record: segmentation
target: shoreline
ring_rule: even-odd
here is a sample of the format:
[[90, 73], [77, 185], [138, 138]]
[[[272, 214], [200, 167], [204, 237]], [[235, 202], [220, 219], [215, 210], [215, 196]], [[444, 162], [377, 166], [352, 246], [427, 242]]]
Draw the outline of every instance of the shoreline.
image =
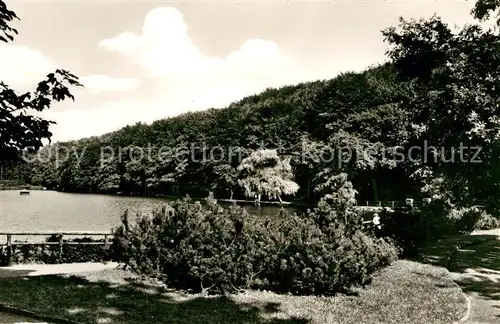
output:
[[25, 185], [23, 186], [0, 186], [0, 190], [21, 190], [25, 189], [30, 190], [37, 190], [41, 191], [44, 190], [48, 190], [44, 187], [40, 186], [35, 186]]
[[[131, 197], [138, 197], [150, 199], [182, 200], [187, 196], [160, 195], [152, 195], [150, 196], [134, 194], [126, 194], [121, 192], [115, 193], [76, 192], [64, 191], [54, 189], [50, 189], [40, 186], [32, 186], [26, 185], [24, 186], [18, 186], [0, 187], [0, 191], [17, 190], [21, 190], [25, 189], [35, 191], [53, 191], [62, 193], [77, 194], [102, 195], [110, 196]], [[254, 200], [234, 199], [220, 198], [214, 197], [219, 202], [228, 204], [233, 203], [245, 205], [252, 205], [259, 206], [263, 205], [279, 207], [314, 207], [313, 205], [299, 201], [277, 201], [261, 200], [259, 204]], [[386, 205], [371, 205], [357, 204], [355, 208], [373, 211], [378, 211], [385, 208], [393, 209]], [[195, 197], [188, 195], [186, 195], [194, 201], [204, 201], [207, 197]]]

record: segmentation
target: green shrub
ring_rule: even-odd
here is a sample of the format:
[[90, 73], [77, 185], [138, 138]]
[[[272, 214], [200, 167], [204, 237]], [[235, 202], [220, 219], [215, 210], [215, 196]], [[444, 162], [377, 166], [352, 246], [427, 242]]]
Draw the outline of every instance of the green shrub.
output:
[[[58, 245], [17, 245], [13, 244], [11, 258], [13, 264], [25, 264], [29, 263], [36, 264], [54, 264], [67, 263], [90, 262], [100, 262], [104, 260], [109, 260], [109, 249], [105, 249], [103, 245], [63, 245], [62, 251]], [[7, 256], [7, 248], [4, 246], [0, 248], [0, 265], [5, 265], [8, 263]], [[69, 241], [76, 242], [105, 242], [102, 240], [94, 240], [90, 238], [77, 238]], [[46, 239], [46, 242], [58, 242], [60, 238], [54, 235]]]
[[152, 217], [138, 217], [135, 225], [130, 227], [125, 215], [122, 226], [116, 230], [111, 250], [113, 257], [131, 267], [134, 271], [158, 278], [173, 287], [199, 292], [206, 288], [223, 292], [239, 287], [248, 286], [256, 272], [263, 268], [267, 262], [266, 258], [269, 254], [266, 249], [270, 249], [270, 238], [262, 235], [265, 231], [247, 215], [244, 209], [234, 206], [227, 211], [210, 200], [205, 208], [199, 203], [192, 204], [189, 199], [173, 203], [172, 207], [165, 207], [161, 210], [154, 211]]
[[373, 272], [380, 268], [389, 264], [396, 259], [397, 254], [394, 246], [384, 240], [371, 237], [364, 233], [359, 229], [349, 234], [344, 224], [340, 223], [332, 224], [327, 231], [322, 231], [312, 219], [293, 215], [278, 229], [277, 234], [282, 237], [278, 244], [278, 252], [274, 254], [273, 262], [274, 266], [266, 275], [266, 280], [270, 280], [268, 289], [281, 292], [291, 292], [295, 294], [326, 294], [338, 292], [345, 292], [351, 285], [363, 285], [369, 283]]
[[365, 233], [363, 226], [363, 214], [355, 212], [351, 209], [334, 208], [327, 200], [321, 200], [313, 211], [303, 216], [288, 217], [286, 222], [273, 229], [272, 233], [278, 233], [285, 239], [279, 243], [280, 253], [276, 253], [278, 266], [271, 275], [278, 276], [274, 289], [282, 292], [307, 293], [315, 293], [319, 294], [345, 291], [350, 285], [364, 285], [370, 281], [370, 275], [376, 270], [389, 264], [397, 258], [397, 251], [393, 244], [384, 239], [378, 239]]
[[500, 224], [499, 223], [498, 219], [493, 216], [487, 212], [481, 207], [477, 206], [471, 206], [473, 207], [451, 208], [448, 212], [448, 217], [453, 220], [458, 231], [464, 233], [469, 233], [475, 230], [485, 230], [498, 228]]
[[360, 225], [353, 226], [343, 223], [345, 213], [338, 213], [326, 203], [307, 215], [290, 215], [283, 211], [274, 216], [258, 217], [248, 215], [245, 210], [235, 205], [228, 209], [223, 208], [209, 197], [205, 206], [188, 200], [178, 201], [167, 207], [153, 212], [152, 216], [138, 216], [135, 226], [130, 226], [125, 216], [121, 227], [116, 229], [111, 251], [114, 258], [131, 267], [136, 272], [158, 278], [171, 287], [197, 292], [206, 290], [212, 293], [227, 293], [246, 288], [266, 289], [284, 293], [305, 294], [327, 294], [345, 290], [353, 285], [362, 285], [369, 282], [371, 273], [378, 269], [391, 263], [396, 257], [396, 251], [393, 245], [384, 240], [369, 236], [361, 231], [361, 221], [350, 215], [349, 221]]

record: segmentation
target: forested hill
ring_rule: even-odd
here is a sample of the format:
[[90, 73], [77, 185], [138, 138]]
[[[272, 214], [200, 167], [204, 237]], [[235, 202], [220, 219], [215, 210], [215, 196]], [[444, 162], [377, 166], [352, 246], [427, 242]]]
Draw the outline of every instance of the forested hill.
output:
[[[250, 96], [230, 105], [224, 109], [213, 109], [197, 112], [190, 112], [174, 117], [154, 122], [150, 125], [138, 124], [126, 127], [116, 132], [102, 136], [101, 140], [120, 146], [133, 145], [145, 146], [149, 143], [164, 145], [174, 144], [176, 139], [189, 142], [204, 142], [210, 145], [231, 145], [252, 148], [252, 143], [263, 141], [267, 143], [290, 142], [295, 143], [305, 133], [315, 140], [325, 140], [333, 133], [341, 128], [361, 134], [377, 140], [383, 139], [384, 135], [373, 133], [373, 127], [366, 128], [362, 121], [369, 119], [367, 112], [371, 112], [372, 118], [376, 115], [382, 115], [383, 105], [397, 101], [397, 90], [391, 68], [387, 65], [368, 70], [363, 73], [346, 73], [330, 80], [306, 83], [274, 89], [268, 89], [257, 95]], [[91, 142], [96, 139], [90, 139], [83, 142]], [[332, 125], [332, 129], [327, 129], [328, 125]]]
[[[53, 145], [40, 153], [42, 162], [30, 163], [25, 174], [27, 182], [65, 191], [86, 192], [122, 192], [130, 194], [164, 194], [204, 196], [210, 191], [214, 191], [218, 197], [229, 197], [231, 191], [241, 198], [243, 191], [239, 188], [237, 167], [243, 158], [256, 149], [276, 149], [283, 158], [290, 157], [295, 181], [301, 187], [297, 195], [300, 199], [310, 197], [314, 194], [315, 180], [321, 164], [338, 164], [336, 160], [330, 162], [325, 154], [324, 161], [304, 161], [313, 157], [308, 150], [331, 142], [332, 136], [340, 131], [373, 143], [380, 142], [393, 146], [404, 140], [404, 113], [396, 106], [400, 92], [393, 68], [388, 64], [372, 68], [362, 73], [344, 73], [333, 79], [306, 83], [274, 89], [269, 89], [259, 94], [247, 97], [224, 108], [188, 113], [155, 122], [149, 125], [139, 123], [102, 136]], [[398, 190], [394, 189], [395, 177], [401, 170], [370, 170], [370, 172], [351, 172], [360, 199], [403, 199], [410, 189], [404, 187], [402, 181], [397, 180]], [[126, 151], [131, 145], [144, 148], [145, 158], [139, 163], [131, 163], [130, 157], [136, 158], [138, 150]], [[68, 148], [72, 149], [72, 154], [66, 159]], [[208, 147], [203, 161], [203, 146]], [[169, 148], [176, 149], [175, 154], [170, 154]], [[160, 147], [164, 154], [158, 159]], [[221, 146], [210, 153], [210, 148]], [[59, 147], [59, 162], [56, 152]]]

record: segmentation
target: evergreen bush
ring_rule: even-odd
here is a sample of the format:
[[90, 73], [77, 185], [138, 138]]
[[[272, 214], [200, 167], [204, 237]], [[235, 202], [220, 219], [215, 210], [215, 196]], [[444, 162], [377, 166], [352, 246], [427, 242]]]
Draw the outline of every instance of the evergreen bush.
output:
[[349, 223], [344, 223], [346, 215], [325, 202], [306, 215], [289, 214], [284, 211], [272, 216], [260, 217], [249, 215], [244, 208], [234, 205], [230, 208], [224, 209], [210, 196], [205, 205], [185, 199], [145, 216], [138, 216], [135, 225], [130, 226], [125, 214], [122, 226], [116, 229], [111, 250], [114, 258], [129, 266], [133, 271], [160, 279], [171, 287], [196, 292], [205, 292], [225, 294], [249, 288], [270, 290], [282, 293], [303, 294], [330, 294], [346, 290], [355, 285], [363, 285], [369, 282], [372, 272], [391, 263], [397, 256], [395, 247], [385, 240], [376, 238], [362, 232], [361, 219], [349, 218]]

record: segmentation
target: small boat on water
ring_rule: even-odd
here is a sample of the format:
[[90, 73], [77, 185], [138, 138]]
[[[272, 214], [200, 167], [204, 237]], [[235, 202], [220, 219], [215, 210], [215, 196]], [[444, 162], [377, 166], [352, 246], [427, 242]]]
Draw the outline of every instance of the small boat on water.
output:
[[23, 189], [19, 191], [20, 195], [29, 195], [30, 193], [30, 191], [26, 189]]

